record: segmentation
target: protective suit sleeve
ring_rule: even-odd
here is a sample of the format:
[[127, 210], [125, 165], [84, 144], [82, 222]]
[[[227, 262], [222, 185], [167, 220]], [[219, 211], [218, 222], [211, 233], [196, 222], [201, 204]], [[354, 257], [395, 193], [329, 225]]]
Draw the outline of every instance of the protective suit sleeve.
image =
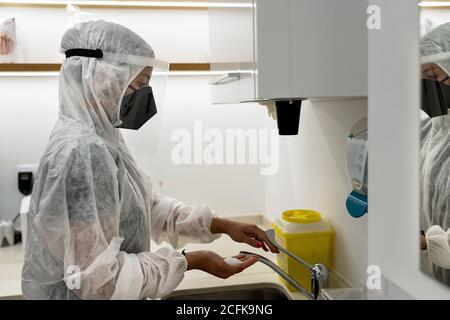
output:
[[449, 233], [450, 235], [450, 230], [444, 231], [439, 225], [435, 225], [428, 229], [426, 233], [427, 249], [428, 255], [432, 263], [436, 265], [445, 269], [450, 269], [450, 240]]
[[153, 240], [159, 244], [163, 241], [170, 243], [175, 248], [179, 248], [190, 242], [195, 242], [208, 243], [220, 237], [220, 234], [212, 234], [210, 230], [211, 222], [215, 215], [207, 206], [201, 204], [194, 207], [190, 207], [175, 199], [168, 197], [164, 197], [153, 190], [152, 196], [151, 223], [151, 236]]
[[170, 248], [163, 248], [156, 252], [143, 252], [135, 254], [121, 251], [121, 245], [124, 240], [119, 233], [120, 213], [119, 185], [117, 179], [117, 167], [106, 147], [91, 144], [87, 146], [71, 148], [55, 159], [53, 167], [45, 177], [46, 183], [45, 197], [41, 197], [39, 212], [34, 219], [42, 241], [52, 257], [64, 266], [64, 281], [68, 289], [83, 299], [123, 299], [156, 298], [166, 295], [175, 289], [181, 281], [187, 268], [187, 262], [183, 255]]

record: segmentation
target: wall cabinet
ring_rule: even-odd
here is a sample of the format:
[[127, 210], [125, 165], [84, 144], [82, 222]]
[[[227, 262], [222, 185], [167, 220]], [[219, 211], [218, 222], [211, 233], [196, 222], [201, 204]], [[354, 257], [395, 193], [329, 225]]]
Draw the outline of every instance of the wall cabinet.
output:
[[341, 97], [358, 97], [367, 95], [367, 54], [366, 1], [356, 0], [241, 0], [235, 0], [247, 6], [240, 8], [209, 8], [210, 42], [210, 50], [212, 70], [226, 71], [226, 75], [218, 77], [211, 82], [213, 103], [232, 103], [249, 101]]

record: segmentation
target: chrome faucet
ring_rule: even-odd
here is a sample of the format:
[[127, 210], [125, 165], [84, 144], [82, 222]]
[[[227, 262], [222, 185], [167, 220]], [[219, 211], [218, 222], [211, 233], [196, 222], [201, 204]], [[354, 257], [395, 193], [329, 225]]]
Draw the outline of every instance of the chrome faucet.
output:
[[304, 295], [310, 299], [317, 300], [319, 296], [321, 288], [326, 288], [328, 283], [328, 270], [324, 265], [319, 263], [315, 264], [310, 264], [301, 258], [295, 255], [287, 250], [276, 242], [275, 237], [275, 233], [273, 229], [265, 231], [273, 245], [275, 246], [281, 251], [289, 256], [310, 270], [311, 274], [311, 290], [309, 291], [304, 288], [300, 285], [278, 266], [274, 263], [268, 259], [260, 255], [251, 252], [241, 251], [240, 254], [253, 255], [257, 257], [259, 262], [263, 263], [269, 267], [277, 273], [288, 282], [295, 288]]

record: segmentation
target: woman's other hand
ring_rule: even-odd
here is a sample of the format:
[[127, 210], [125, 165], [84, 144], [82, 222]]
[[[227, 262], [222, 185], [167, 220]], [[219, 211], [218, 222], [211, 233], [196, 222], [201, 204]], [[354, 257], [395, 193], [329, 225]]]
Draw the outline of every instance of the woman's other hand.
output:
[[186, 259], [188, 264], [188, 270], [195, 270], [193, 269], [201, 270], [208, 273], [220, 278], [225, 279], [233, 275], [241, 272], [252, 265], [257, 262], [257, 257], [250, 255], [240, 255], [233, 257], [242, 261], [240, 264], [230, 264], [226, 263], [222, 257], [215, 253], [211, 251], [193, 251], [185, 254]]

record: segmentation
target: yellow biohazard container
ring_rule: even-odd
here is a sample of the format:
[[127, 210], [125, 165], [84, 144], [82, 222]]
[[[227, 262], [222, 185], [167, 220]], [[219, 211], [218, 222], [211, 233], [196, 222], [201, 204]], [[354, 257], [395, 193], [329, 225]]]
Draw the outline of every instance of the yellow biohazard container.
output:
[[[275, 232], [276, 240], [280, 245], [301, 258], [310, 264], [321, 263], [328, 267], [330, 266], [331, 256], [331, 246], [333, 231], [329, 224], [323, 220], [319, 212], [311, 210], [306, 210], [296, 209], [283, 212], [281, 219], [277, 219], [273, 224]], [[306, 289], [310, 291], [311, 283], [311, 274], [309, 269], [305, 267], [295, 260], [281, 252], [278, 256], [278, 265], [298, 283]], [[281, 278], [282, 282], [287, 286], [290, 291], [297, 290]]]

